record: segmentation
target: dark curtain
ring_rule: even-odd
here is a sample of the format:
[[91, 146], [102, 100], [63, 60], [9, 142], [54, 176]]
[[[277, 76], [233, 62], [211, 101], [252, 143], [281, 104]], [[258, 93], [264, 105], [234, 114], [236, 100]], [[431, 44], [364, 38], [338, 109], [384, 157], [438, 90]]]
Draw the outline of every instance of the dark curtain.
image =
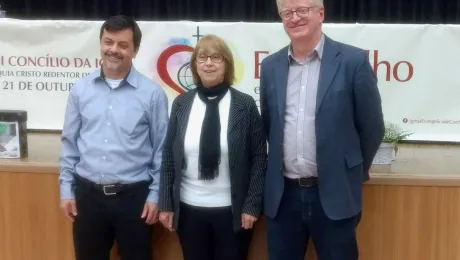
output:
[[[119, 14], [133, 15], [137, 20], [156, 21], [186, 20], [197, 21], [234, 21], [257, 22], [270, 22], [279, 21], [277, 14], [275, 0], [0, 0], [0, 4], [7, 13], [8, 17], [20, 19], [62, 19], [103, 20], [110, 15]], [[326, 14], [326, 23], [427, 23], [431, 24], [456, 23], [460, 22], [460, 0], [325, 0]]]

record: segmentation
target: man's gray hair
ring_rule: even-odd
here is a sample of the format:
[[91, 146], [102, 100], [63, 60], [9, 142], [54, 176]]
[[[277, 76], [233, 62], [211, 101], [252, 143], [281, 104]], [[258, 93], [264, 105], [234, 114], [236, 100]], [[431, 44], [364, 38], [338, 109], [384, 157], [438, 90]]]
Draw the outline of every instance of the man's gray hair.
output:
[[[324, 7], [323, 0], [312, 0], [312, 1], [315, 6]], [[276, 2], [278, 10], [280, 10], [284, 0], [276, 0]]]

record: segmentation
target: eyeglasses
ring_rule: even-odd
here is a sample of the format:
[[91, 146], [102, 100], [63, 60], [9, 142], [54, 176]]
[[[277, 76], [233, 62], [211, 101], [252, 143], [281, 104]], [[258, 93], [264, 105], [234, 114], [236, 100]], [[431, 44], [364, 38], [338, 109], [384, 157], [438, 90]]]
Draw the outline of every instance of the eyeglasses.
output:
[[196, 61], [200, 63], [206, 63], [209, 57], [213, 63], [219, 63], [223, 62], [224, 58], [223, 55], [219, 54], [207, 55], [203, 55], [201, 54], [196, 57]]
[[292, 19], [293, 13], [296, 13], [299, 18], [304, 18], [308, 16], [310, 9], [315, 7], [316, 6], [313, 6], [309, 7], [301, 7], [294, 10], [287, 10], [279, 13], [280, 17], [284, 20]]

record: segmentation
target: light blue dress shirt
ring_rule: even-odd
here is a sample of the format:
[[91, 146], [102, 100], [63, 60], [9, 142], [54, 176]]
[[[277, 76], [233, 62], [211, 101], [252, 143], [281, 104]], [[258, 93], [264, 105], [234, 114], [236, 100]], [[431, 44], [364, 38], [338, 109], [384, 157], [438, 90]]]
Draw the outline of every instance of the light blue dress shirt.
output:
[[141, 74], [132, 66], [130, 72], [117, 88], [112, 89], [105, 81], [100, 69], [79, 80], [72, 88], [69, 94], [61, 140], [60, 171], [59, 181], [61, 199], [74, 199], [74, 178], [75, 174], [98, 184], [132, 183], [144, 180], [151, 181], [147, 202], [158, 203], [158, 195], [162, 149], [167, 130], [168, 120], [168, 99], [163, 89]]

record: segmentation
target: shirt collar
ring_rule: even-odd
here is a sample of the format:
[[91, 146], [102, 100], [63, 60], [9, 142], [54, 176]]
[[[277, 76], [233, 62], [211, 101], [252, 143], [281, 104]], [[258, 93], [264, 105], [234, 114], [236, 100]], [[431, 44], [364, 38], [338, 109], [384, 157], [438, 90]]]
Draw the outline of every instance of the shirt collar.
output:
[[[320, 40], [315, 47], [312, 53], [317, 53], [319, 60], [323, 59], [322, 58], [324, 46], [325, 38], [324, 34], [323, 33], [320, 39]], [[295, 61], [295, 59], [292, 54], [292, 46], [293, 45], [289, 44], [288, 49], [288, 58], [290, 64], [293, 58]], [[309, 56], [311, 55], [310, 53]]]
[[[121, 83], [127, 82], [126, 83], [129, 85], [135, 88], [139, 87], [138, 86], [137, 81], [137, 77], [138, 73], [136, 69], [135, 70], [134, 65], [132, 65], [129, 72], [127, 74], [124, 78]], [[102, 68], [99, 68], [98, 70], [91, 74], [90, 78], [92, 81], [97, 80], [105, 80], [105, 77]]]

